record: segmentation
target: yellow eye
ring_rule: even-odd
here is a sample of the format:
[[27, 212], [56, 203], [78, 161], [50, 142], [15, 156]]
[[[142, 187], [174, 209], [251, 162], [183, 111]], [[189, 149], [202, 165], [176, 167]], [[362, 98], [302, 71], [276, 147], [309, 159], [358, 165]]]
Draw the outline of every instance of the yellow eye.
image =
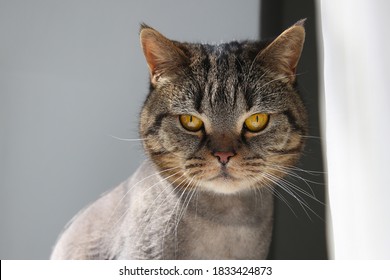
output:
[[203, 122], [198, 118], [194, 116], [190, 115], [180, 115], [179, 120], [180, 118], [180, 122], [185, 129], [192, 132], [196, 132], [200, 130], [203, 126]]
[[254, 114], [245, 120], [244, 124], [245, 128], [251, 132], [255, 132], [253, 133], [259, 132], [265, 128], [268, 123], [269, 119], [269, 115], [268, 114], [258, 113], [259, 114]]

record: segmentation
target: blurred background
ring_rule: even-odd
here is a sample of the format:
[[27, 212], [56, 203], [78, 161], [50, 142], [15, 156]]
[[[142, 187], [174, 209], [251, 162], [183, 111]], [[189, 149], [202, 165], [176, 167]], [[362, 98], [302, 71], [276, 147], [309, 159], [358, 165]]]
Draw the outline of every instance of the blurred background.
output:
[[148, 91], [148, 71], [139, 43], [138, 34], [140, 23], [144, 22], [157, 29], [169, 38], [177, 40], [219, 43], [223, 41], [274, 37], [301, 18], [306, 18], [307, 38], [298, 71], [300, 90], [310, 112], [310, 136], [300, 168], [316, 172], [302, 172], [301, 176], [309, 180], [310, 189], [302, 179], [292, 183], [313, 193], [320, 202], [302, 195], [310, 208], [303, 207], [289, 195], [280, 191], [288, 203], [277, 200], [275, 212], [275, 227], [270, 259], [327, 259], [326, 235], [325, 194], [324, 175], [319, 118], [319, 96], [317, 55], [316, 10], [314, 1], [206, 0], [164, 0], [120, 1], [76, 0], [62, 1], [40, 0], [0, 0], [0, 259], [48, 259], [58, 236], [68, 221], [82, 208], [130, 176], [144, 158], [141, 145], [138, 141], [124, 141], [117, 138], [138, 138], [138, 114]]

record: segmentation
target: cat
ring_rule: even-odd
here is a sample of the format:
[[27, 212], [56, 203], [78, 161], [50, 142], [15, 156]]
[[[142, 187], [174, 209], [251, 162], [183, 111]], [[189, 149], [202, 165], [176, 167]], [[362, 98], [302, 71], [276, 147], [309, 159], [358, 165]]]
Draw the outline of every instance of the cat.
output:
[[71, 220], [59, 238], [51, 255], [51, 259], [263, 259], [267, 257], [272, 236], [274, 187], [298, 160], [302, 152], [308, 127], [307, 112], [297, 90], [296, 69], [305, 39], [304, 19], [287, 29], [273, 40], [263, 41], [236, 41], [215, 45], [177, 42], [169, 39], [147, 25], [141, 25], [140, 41], [150, 74], [150, 91], [141, 111], [139, 129], [147, 159], [130, 178], [83, 210]]

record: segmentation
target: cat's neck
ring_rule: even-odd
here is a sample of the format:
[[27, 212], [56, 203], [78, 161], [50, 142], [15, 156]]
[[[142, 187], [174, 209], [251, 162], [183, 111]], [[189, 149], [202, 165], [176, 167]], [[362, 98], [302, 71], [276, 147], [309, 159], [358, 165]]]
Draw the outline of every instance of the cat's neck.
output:
[[266, 190], [248, 190], [250, 191], [238, 192], [240, 193], [226, 195], [203, 191], [201, 191], [195, 195], [193, 199], [189, 202], [188, 210], [198, 216], [224, 223], [257, 223], [263, 216], [265, 212], [272, 212], [273, 204], [273, 196], [271, 192]]

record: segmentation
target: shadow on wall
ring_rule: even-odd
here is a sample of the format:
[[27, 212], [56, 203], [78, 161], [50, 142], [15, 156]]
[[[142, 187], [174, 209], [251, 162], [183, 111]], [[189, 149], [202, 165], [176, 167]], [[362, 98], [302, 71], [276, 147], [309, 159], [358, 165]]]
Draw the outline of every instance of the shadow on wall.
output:
[[[288, 180], [306, 193], [295, 190], [296, 195], [301, 197], [303, 203], [298, 203], [296, 199], [286, 192], [279, 190], [285, 200], [275, 199], [275, 222], [273, 239], [269, 259], [328, 259], [327, 251], [325, 219], [325, 188], [324, 169], [321, 140], [321, 134], [319, 116], [319, 94], [318, 71], [316, 20], [316, 8], [313, 0], [300, 0], [296, 1], [278, 0], [261, 0], [260, 38], [274, 37], [286, 28], [301, 19], [306, 18], [306, 38], [303, 51], [297, 71], [298, 75], [298, 84], [301, 94], [308, 109], [310, 129], [305, 151], [299, 166], [303, 170], [296, 175], [302, 176], [304, 180], [297, 180], [292, 177]], [[309, 196], [314, 196], [314, 199]]]

